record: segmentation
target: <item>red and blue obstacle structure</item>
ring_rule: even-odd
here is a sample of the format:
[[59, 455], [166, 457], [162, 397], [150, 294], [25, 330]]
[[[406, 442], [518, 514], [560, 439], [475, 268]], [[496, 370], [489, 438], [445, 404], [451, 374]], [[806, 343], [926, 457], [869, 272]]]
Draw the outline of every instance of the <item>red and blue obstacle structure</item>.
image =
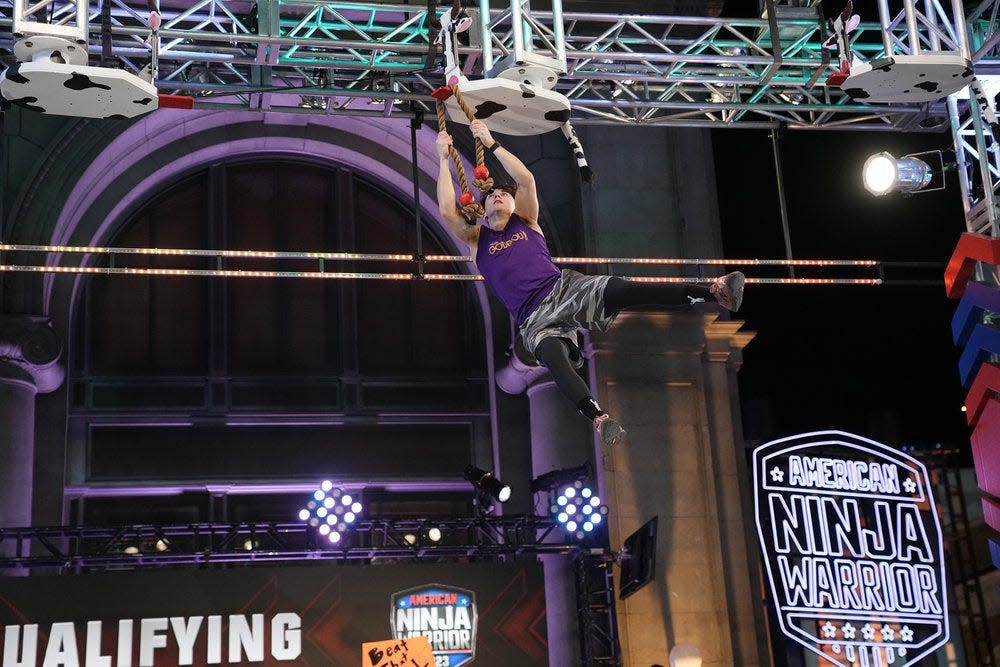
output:
[[[967, 420], [972, 430], [971, 439], [975, 470], [980, 489], [987, 494], [983, 499], [985, 522], [1000, 533], [1000, 366], [993, 361], [1000, 356], [1000, 329], [988, 322], [990, 315], [1000, 320], [1000, 288], [971, 280], [977, 261], [1000, 268], [1000, 239], [974, 233], [964, 233], [955, 248], [945, 274], [946, 296], [960, 300], [952, 321], [952, 333], [955, 344], [963, 348], [959, 362], [959, 370], [962, 383], [967, 390], [965, 402]], [[996, 566], [1000, 567], [1000, 541], [992, 538], [990, 546]]]

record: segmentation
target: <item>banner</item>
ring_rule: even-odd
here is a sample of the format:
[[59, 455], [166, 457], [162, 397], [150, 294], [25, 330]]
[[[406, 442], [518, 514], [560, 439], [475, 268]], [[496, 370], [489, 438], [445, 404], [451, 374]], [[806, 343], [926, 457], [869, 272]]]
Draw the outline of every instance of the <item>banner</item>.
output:
[[427, 636], [433, 651], [434, 667], [455, 667], [471, 663], [485, 666], [547, 666], [544, 585], [541, 564], [527, 562], [514, 564], [473, 563], [316, 566], [310, 565], [279, 568], [240, 567], [221, 570], [179, 570], [127, 571], [45, 577], [0, 577], [0, 663], [8, 667], [123, 667], [241, 665], [359, 666], [363, 643]]
[[839, 667], [855, 665], [909, 666], [948, 641], [947, 597], [942, 538], [927, 471], [920, 461], [884, 445], [846, 432], [824, 431], [773, 441], [753, 450], [753, 468], [757, 528], [779, 625], [784, 635]]

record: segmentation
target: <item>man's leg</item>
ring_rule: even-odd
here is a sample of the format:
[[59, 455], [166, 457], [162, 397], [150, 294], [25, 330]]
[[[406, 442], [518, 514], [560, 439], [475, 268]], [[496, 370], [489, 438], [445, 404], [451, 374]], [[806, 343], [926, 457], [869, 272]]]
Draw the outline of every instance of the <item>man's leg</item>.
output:
[[583, 415], [592, 421], [600, 434], [605, 445], [613, 445], [623, 441], [626, 433], [619, 423], [607, 415], [590, 393], [589, 387], [576, 372], [570, 359], [570, 354], [568, 342], [559, 337], [547, 337], [538, 343], [534, 351], [535, 358], [548, 369], [558, 387], [574, 404]]
[[738, 272], [726, 275], [708, 286], [691, 283], [646, 283], [626, 281], [617, 277], [611, 277], [604, 290], [604, 308], [606, 313], [615, 313], [632, 308], [651, 306], [663, 308], [678, 308], [702, 301], [717, 301], [725, 308], [736, 311], [742, 298], [743, 274]]

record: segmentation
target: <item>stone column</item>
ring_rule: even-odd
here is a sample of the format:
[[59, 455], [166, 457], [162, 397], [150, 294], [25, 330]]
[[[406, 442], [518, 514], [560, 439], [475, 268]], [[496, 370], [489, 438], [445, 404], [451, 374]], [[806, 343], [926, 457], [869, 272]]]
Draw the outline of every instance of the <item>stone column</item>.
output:
[[752, 336], [737, 333], [741, 322], [717, 322], [718, 312], [708, 309], [682, 312], [621, 313], [611, 333], [592, 334], [597, 392], [605, 409], [621, 421], [630, 434], [628, 444], [604, 456], [604, 481], [609, 509], [610, 544], [619, 549], [625, 538], [654, 516], [659, 516], [655, 579], [617, 606], [623, 665], [665, 664], [672, 646], [691, 643], [700, 649], [706, 667], [759, 665], [753, 643], [742, 638], [750, 628], [741, 625], [753, 603], [742, 528], [745, 509], [735, 473], [742, 446], [737, 447], [734, 435], [739, 433], [725, 363], [731, 351], [741, 349]]
[[[545, 369], [526, 364], [515, 355], [510, 365], [497, 373], [498, 383], [506, 393], [526, 392], [529, 399], [532, 479], [555, 470], [574, 467], [594, 460], [595, 440], [590, 424], [561, 392]], [[540, 559], [544, 569], [549, 665], [575, 665], [580, 663], [580, 641], [573, 559], [565, 555], [542, 555]], [[538, 513], [548, 513], [548, 504], [540, 502], [536, 509]], [[562, 533], [556, 530], [551, 537], [562, 540]]]
[[48, 393], [58, 388], [64, 380], [64, 368], [59, 362], [62, 349], [61, 342], [46, 319], [27, 316], [2, 316], [0, 320], [0, 527], [26, 527], [32, 524], [32, 484], [34, 465], [35, 398], [37, 393]]
[[[561, 392], [548, 374], [528, 387], [531, 432], [532, 478], [548, 472], [577, 466], [593, 458], [594, 441], [588, 423]], [[580, 662], [580, 641], [573, 559], [565, 555], [542, 555], [541, 559], [545, 575], [546, 611], [550, 665], [574, 665]], [[548, 512], [547, 504], [539, 507], [539, 512]], [[555, 531], [554, 537], [562, 538], [561, 531]]]
[[770, 660], [767, 649], [769, 641], [760, 600], [760, 588], [754, 584], [760, 565], [753, 515], [751, 473], [745, 454], [737, 375], [743, 359], [742, 350], [756, 334], [740, 331], [743, 322], [736, 320], [716, 320], [705, 325], [706, 346], [703, 360], [706, 412], [713, 458], [716, 463], [714, 472], [719, 504], [719, 531], [727, 592], [729, 625], [733, 630], [731, 639], [735, 665], [769, 664]]

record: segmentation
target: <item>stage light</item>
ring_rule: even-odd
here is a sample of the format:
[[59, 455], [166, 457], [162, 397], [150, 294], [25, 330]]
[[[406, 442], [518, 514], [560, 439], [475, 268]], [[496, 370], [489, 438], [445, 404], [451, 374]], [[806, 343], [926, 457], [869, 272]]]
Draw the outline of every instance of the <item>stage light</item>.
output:
[[299, 519], [317, 530], [319, 534], [327, 538], [331, 544], [338, 544], [352, 526], [360, 517], [363, 507], [361, 502], [326, 479], [310, 497], [304, 508], [300, 509], [297, 515]]
[[917, 157], [918, 154], [908, 155], [898, 159], [886, 151], [868, 157], [863, 168], [863, 181], [865, 189], [875, 196], [882, 196], [893, 192], [914, 193], [925, 189], [930, 183], [934, 173], [930, 165]]
[[511, 487], [495, 477], [491, 471], [483, 470], [469, 464], [464, 471], [464, 478], [468, 481], [478, 490], [488, 495], [502, 503], [507, 502], [511, 495]]
[[440, 546], [444, 534], [441, 528], [436, 525], [432, 525], [422, 522], [418, 527], [408, 527], [406, 532], [402, 534], [401, 539], [405, 546], [423, 548]]
[[599, 496], [589, 487], [585, 481], [578, 479], [572, 483], [550, 489], [550, 494], [556, 498], [549, 504], [550, 514], [558, 524], [566, 531], [567, 535], [582, 540], [592, 534], [603, 521], [602, 516], [608, 514], [608, 507], [601, 505]]

